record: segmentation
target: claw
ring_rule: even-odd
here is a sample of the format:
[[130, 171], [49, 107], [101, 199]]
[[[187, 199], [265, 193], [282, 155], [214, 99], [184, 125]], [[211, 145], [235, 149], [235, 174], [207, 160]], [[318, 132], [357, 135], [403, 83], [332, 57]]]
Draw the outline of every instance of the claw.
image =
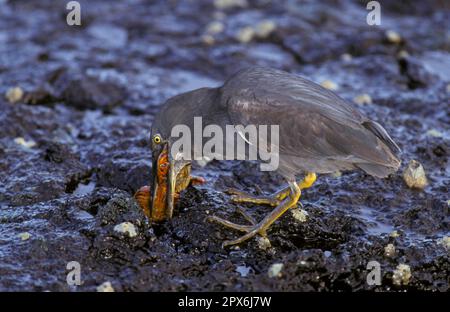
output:
[[202, 177], [195, 176], [191, 176], [190, 179], [190, 184], [194, 186], [197, 185], [201, 185], [205, 183], [206, 183], [206, 179]]
[[134, 194], [134, 198], [135, 198], [138, 204], [148, 218], [150, 218], [150, 208], [151, 194], [150, 187], [148, 186], [143, 186]]
[[[134, 199], [135, 198], [139, 206], [143, 211], [146, 216], [151, 220], [151, 205], [152, 197], [151, 190], [150, 186], [146, 186], [141, 187], [134, 195]], [[177, 179], [176, 192], [173, 194], [174, 198], [174, 204], [178, 201], [180, 197], [180, 192], [186, 188], [188, 184], [193, 185], [198, 185], [206, 183], [206, 180], [202, 177], [188, 175], [189, 180], [185, 180], [184, 176], [180, 176], [178, 180]], [[166, 178], [163, 174], [161, 178]], [[189, 174], [190, 171], [186, 172]]]

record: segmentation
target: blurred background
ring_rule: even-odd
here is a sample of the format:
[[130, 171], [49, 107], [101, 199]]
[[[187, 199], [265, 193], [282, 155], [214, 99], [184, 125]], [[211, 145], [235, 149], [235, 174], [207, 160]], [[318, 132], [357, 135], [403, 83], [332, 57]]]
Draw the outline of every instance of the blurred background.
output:
[[[367, 24], [367, 1], [232, 0], [150, 1], [143, 0], [109, 1], [81, 0], [81, 26], [67, 24], [67, 1], [44, 0], [38, 1], [0, 0], [0, 267], [0, 290], [75, 290], [65, 282], [66, 262], [78, 259], [88, 270], [82, 289], [93, 290], [108, 280], [115, 290], [343, 290], [373, 289], [364, 282], [365, 261], [375, 258], [383, 263], [383, 290], [395, 287], [423, 290], [448, 290], [449, 201], [450, 47], [450, 1], [380, 1], [381, 25]], [[301, 225], [290, 217], [275, 228], [272, 252], [265, 253], [254, 242], [233, 253], [220, 249], [220, 241], [237, 233], [218, 233], [221, 229], [203, 222], [206, 211], [234, 211], [227, 198], [215, 192], [229, 186], [251, 190], [256, 182], [265, 190], [277, 189], [279, 179], [258, 172], [251, 164], [213, 164], [197, 173], [211, 181], [204, 188], [188, 190], [179, 213], [171, 224], [154, 231], [144, 222], [131, 197], [136, 189], [148, 183], [150, 174], [149, 131], [154, 114], [166, 99], [176, 94], [205, 86], [220, 86], [227, 77], [242, 68], [255, 65], [268, 66], [302, 75], [336, 92], [384, 126], [403, 150], [403, 170], [413, 158], [423, 165], [429, 183], [425, 190], [412, 190], [403, 182], [402, 173], [383, 182], [357, 173], [337, 173], [318, 182], [317, 187], [306, 194], [305, 210], [312, 222]], [[139, 236], [125, 240], [113, 227], [123, 221], [135, 222]], [[268, 277], [267, 270], [274, 261], [284, 263], [286, 272], [281, 280]], [[412, 282], [406, 282], [394, 271], [401, 262], [412, 266]], [[398, 247], [394, 257], [383, 255], [388, 244]], [[316, 264], [298, 270], [298, 262], [309, 259]]]

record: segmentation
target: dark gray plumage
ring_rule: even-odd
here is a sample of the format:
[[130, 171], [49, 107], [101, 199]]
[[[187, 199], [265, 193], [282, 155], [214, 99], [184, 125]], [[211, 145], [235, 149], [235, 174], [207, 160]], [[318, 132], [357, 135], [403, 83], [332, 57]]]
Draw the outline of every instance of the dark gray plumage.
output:
[[[218, 125], [225, 136], [225, 150], [232, 146], [235, 139], [245, 143], [246, 134], [242, 128], [238, 134], [225, 131], [225, 125], [259, 126], [264, 125], [279, 125], [279, 161], [277, 169], [288, 181], [289, 186], [269, 196], [257, 196], [236, 190], [229, 190], [234, 202], [270, 205], [276, 208], [257, 223], [252, 217], [241, 211], [251, 225], [236, 224], [217, 216], [209, 216], [209, 220], [246, 233], [237, 239], [224, 242], [224, 246], [240, 243], [258, 234], [266, 237], [268, 228], [287, 210], [296, 206], [303, 189], [311, 187], [316, 180], [316, 173], [322, 173], [359, 168], [373, 176], [384, 177], [398, 169], [401, 163], [396, 154], [400, 150], [381, 125], [369, 119], [336, 94], [312, 82], [298, 76], [274, 69], [257, 67], [240, 71], [229, 79], [220, 88], [203, 88], [173, 97], [167, 101], [155, 119], [152, 129], [152, 150], [155, 169], [156, 165], [155, 160], [178, 139], [170, 137], [172, 127], [182, 124], [187, 125], [192, 133], [194, 128], [194, 117], [202, 117], [203, 127], [211, 124]], [[181, 159], [179, 152], [169, 158], [170, 168], [168, 176], [167, 209], [167, 215], [169, 219], [172, 215], [177, 178], [182, 169], [189, 167], [189, 162]], [[267, 150], [269, 139], [258, 138], [258, 144], [247, 144], [248, 149], [237, 157], [246, 156], [251, 149]], [[197, 146], [197, 151], [182, 151], [192, 155], [201, 152], [203, 146]], [[154, 179], [154, 193], [160, 190], [157, 179]], [[295, 180], [298, 174], [306, 174], [302, 181]], [[161, 191], [153, 202], [160, 197]], [[154, 177], [158, 176], [154, 168]]]
[[293, 179], [295, 175], [306, 172], [328, 173], [338, 170], [361, 169], [373, 176], [384, 177], [398, 169], [401, 163], [396, 154], [400, 150], [381, 125], [368, 119], [350, 104], [332, 92], [312, 82], [293, 74], [269, 68], [256, 67], [240, 71], [226, 81], [221, 88], [203, 88], [173, 97], [169, 100], [156, 117], [152, 130], [152, 134], [159, 133], [164, 137], [169, 137], [171, 128], [177, 124], [185, 124], [192, 127], [194, 116], [202, 116], [204, 124], [234, 125], [263, 124], [267, 125], [276, 124], [280, 126], [280, 142], [279, 146], [280, 158], [279, 172], [288, 179]]

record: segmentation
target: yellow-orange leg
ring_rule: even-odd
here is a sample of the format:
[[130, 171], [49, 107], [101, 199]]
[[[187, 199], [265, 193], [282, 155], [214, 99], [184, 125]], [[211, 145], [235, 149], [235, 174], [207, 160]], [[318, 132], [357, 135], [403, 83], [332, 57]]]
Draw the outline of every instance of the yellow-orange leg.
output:
[[[294, 181], [290, 182], [289, 185], [287, 195], [282, 199], [274, 198], [279, 202], [276, 208], [271, 212], [260, 222], [256, 224], [253, 218], [249, 216], [242, 211], [240, 211], [244, 216], [252, 225], [243, 225], [237, 224], [216, 216], [212, 216], [208, 218], [209, 221], [216, 222], [230, 228], [241, 231], [246, 232], [246, 234], [237, 239], [230, 241], [225, 241], [222, 245], [223, 247], [241, 243], [253, 237], [258, 234], [265, 237], [267, 229], [280, 217], [289, 209], [295, 207], [301, 196], [301, 189], [303, 189], [311, 187], [317, 178], [315, 173], [308, 173], [302, 181], [298, 183]], [[251, 198], [250, 203], [255, 203], [254, 196], [249, 196], [246, 198]], [[275, 195], [285, 194], [286, 190], [279, 191]], [[267, 203], [263, 201], [258, 201], [258, 203]], [[239, 202], [249, 202], [249, 201], [242, 200]], [[273, 201], [268, 204], [272, 205]], [[261, 200], [261, 197], [257, 198]]]
[[[290, 187], [288, 186], [270, 195], [265, 196], [261, 196], [249, 194], [235, 189], [229, 189], [225, 192], [232, 195], [231, 200], [237, 203], [249, 203], [267, 205], [275, 207], [279, 205], [290, 193]], [[317, 178], [316, 173], [308, 173], [303, 180], [297, 183], [301, 190], [311, 187]]]
[[261, 196], [249, 194], [235, 189], [229, 189], [225, 192], [232, 195], [231, 200], [237, 203], [249, 203], [267, 205], [275, 207], [284, 199], [289, 195], [290, 191], [289, 186], [278, 191], [271, 195], [266, 196], [262, 195]]

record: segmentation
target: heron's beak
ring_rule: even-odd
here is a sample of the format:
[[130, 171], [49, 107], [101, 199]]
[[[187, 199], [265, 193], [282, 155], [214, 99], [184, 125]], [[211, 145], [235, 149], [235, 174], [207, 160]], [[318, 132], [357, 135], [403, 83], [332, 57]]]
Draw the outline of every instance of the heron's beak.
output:
[[167, 218], [166, 203], [168, 200], [169, 178], [168, 177], [171, 166], [169, 160], [169, 145], [170, 144], [166, 143], [162, 150], [156, 158], [157, 159], [153, 159], [152, 172], [152, 196], [150, 213], [150, 217], [152, 221], [159, 222], [164, 220]]
[[158, 155], [154, 155], [152, 170], [152, 188], [143, 187], [134, 195], [144, 212], [152, 221], [159, 222], [172, 218], [175, 202], [178, 198], [181, 191], [188, 187], [191, 183], [198, 184], [204, 183], [203, 179], [197, 178], [193, 180], [190, 175], [190, 163], [182, 160], [178, 160], [173, 158], [170, 152], [170, 143], [165, 143], [164, 147]]
[[173, 213], [175, 197], [176, 179], [178, 170], [177, 169], [177, 164], [170, 152], [169, 155], [169, 169], [167, 177], [168, 183], [168, 187], [166, 199], [167, 208], [166, 213], [166, 218], [171, 220]]

